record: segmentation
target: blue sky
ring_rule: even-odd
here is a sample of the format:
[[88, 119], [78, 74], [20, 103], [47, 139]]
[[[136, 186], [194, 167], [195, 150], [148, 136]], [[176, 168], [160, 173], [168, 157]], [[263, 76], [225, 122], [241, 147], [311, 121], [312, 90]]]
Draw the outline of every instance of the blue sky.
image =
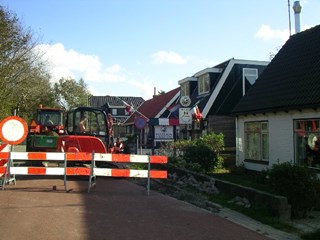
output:
[[[269, 61], [269, 53], [276, 53], [289, 37], [289, 17], [287, 0], [227, 0], [223, 1], [207, 0], [45, 0], [0, 0], [0, 4], [6, 7], [17, 15], [24, 27], [32, 30], [39, 45], [39, 49], [46, 50], [46, 57], [49, 61], [52, 81], [56, 81], [62, 77], [83, 78], [91, 92], [96, 96], [110, 95], [115, 96], [133, 96], [142, 97], [147, 100], [152, 97], [154, 90], [170, 91], [178, 86], [178, 81], [204, 69], [218, 64], [231, 58], [264, 61]], [[302, 0], [301, 25], [302, 30], [320, 24], [320, 0]], [[295, 26], [294, 15], [292, 8], [294, 1], [290, 1], [291, 33], [295, 34]]]

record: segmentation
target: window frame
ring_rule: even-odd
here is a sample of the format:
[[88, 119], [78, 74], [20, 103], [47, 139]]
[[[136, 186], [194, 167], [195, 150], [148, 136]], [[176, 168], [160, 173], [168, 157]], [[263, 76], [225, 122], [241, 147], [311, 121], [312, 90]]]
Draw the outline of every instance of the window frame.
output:
[[[320, 118], [309, 118], [307, 119], [294, 119], [293, 122], [294, 147], [294, 163], [299, 166], [306, 166], [309, 168], [320, 170], [320, 154], [319, 150], [312, 149], [311, 144], [311, 139], [318, 138], [320, 137]], [[315, 147], [319, 147], [319, 141], [314, 141]]]
[[[254, 84], [256, 81], [258, 77], [258, 69], [256, 68], [243, 68], [242, 71], [242, 78], [243, 92], [243, 96], [244, 96], [247, 90], [246, 91], [245, 85], [246, 87], [245, 81], [246, 83], [246, 77], [255, 77], [255, 79], [251, 85], [255, 85]], [[249, 71], [253, 71], [256, 73], [249, 73]]]
[[190, 83], [188, 82], [183, 82], [185, 83], [181, 83], [180, 86], [180, 92], [181, 96], [190, 96]]
[[[268, 121], [247, 121], [249, 122], [244, 122], [244, 146], [245, 144], [244, 152], [244, 156], [246, 161], [265, 162], [269, 162], [269, 125]], [[254, 142], [258, 140], [258, 143], [252, 146], [251, 147], [252, 144], [249, 145], [250, 140]], [[255, 130], [251, 130], [252, 127], [247, 126], [249, 125], [249, 124], [253, 126]], [[258, 128], [254, 126], [255, 125], [259, 126], [258, 127]], [[253, 135], [253, 137], [249, 136]], [[251, 152], [251, 154], [248, 153]], [[254, 155], [253, 157], [251, 156]]]
[[198, 95], [202, 95], [208, 93], [210, 90], [210, 77], [209, 73], [205, 73], [207, 74], [204, 74], [198, 77]]

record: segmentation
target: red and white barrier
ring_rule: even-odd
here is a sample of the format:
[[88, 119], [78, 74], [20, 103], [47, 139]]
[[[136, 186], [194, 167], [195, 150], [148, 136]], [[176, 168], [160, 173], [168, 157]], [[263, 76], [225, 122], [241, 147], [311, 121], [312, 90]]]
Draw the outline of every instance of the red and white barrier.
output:
[[[0, 146], [0, 152], [9, 152], [10, 150], [11, 145], [10, 147], [10, 145], [5, 143], [1, 143]], [[7, 162], [7, 157], [3, 159], [0, 158], [0, 167], [5, 167]], [[4, 175], [0, 173], [0, 177], [1, 177]]]
[[[155, 156], [143, 155], [121, 154], [94, 153], [78, 152], [0, 152], [0, 159], [9, 159], [6, 161], [10, 162], [9, 167], [0, 166], [0, 174], [19, 175], [50, 175], [65, 176], [65, 187], [66, 185], [66, 176], [90, 176], [89, 191], [92, 186], [91, 180], [97, 176], [114, 177], [125, 177], [148, 178], [148, 188], [149, 190], [150, 178], [160, 178], [164, 179], [167, 178], [167, 170], [151, 170], [151, 164], [166, 164], [168, 159], [167, 156]], [[148, 170], [139, 170], [127, 168], [126, 169], [110, 168], [99, 168], [95, 166], [97, 162], [132, 163], [144, 163], [148, 164]], [[15, 162], [20, 162], [22, 161], [35, 161], [64, 163], [64, 167], [36, 167], [16, 166]], [[71, 162], [69, 161], [86, 162], [91, 163], [91, 168], [81, 167], [67, 167], [67, 162]]]
[[[8, 159], [10, 154], [11, 159], [14, 161], [59, 161], [57, 162], [66, 161], [92, 161], [92, 154], [83, 152], [74, 153], [50, 152], [0, 152], [0, 159]], [[17, 167], [13, 164], [10, 168], [10, 173], [18, 175], [69, 175], [83, 175], [87, 176], [90, 175], [90, 169], [86, 168], [81, 168], [71, 167], [66, 169], [57, 167], [52, 168], [48, 167]], [[161, 156], [136, 155], [126, 154], [109, 154], [95, 153], [93, 159], [96, 163], [97, 161], [106, 162], [131, 163], [144, 163], [157, 164], [167, 164], [167, 156]], [[94, 167], [94, 175], [98, 176], [121, 177], [148, 177], [149, 171], [147, 170], [119, 169], [99, 168]], [[167, 172], [159, 170], [150, 170], [150, 178], [167, 178]], [[5, 168], [4, 167], [0, 167], [0, 174], [5, 172]]]
[[[92, 153], [80, 152], [10, 152], [12, 153], [6, 152], [0, 152], [0, 159], [8, 159], [10, 153], [11, 159], [16, 160], [48, 161], [64, 161], [65, 159], [68, 161], [92, 161]], [[118, 154], [100, 153], [94, 153], [94, 161], [112, 162], [133, 163], [149, 163], [147, 162], [158, 164], [167, 164], [167, 156], [147, 155]]]

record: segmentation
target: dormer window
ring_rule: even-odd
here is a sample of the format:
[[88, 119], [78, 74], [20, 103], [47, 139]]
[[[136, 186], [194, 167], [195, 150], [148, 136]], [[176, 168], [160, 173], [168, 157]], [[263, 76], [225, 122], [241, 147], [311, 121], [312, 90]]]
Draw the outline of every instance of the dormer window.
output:
[[195, 77], [186, 77], [178, 82], [180, 86], [180, 92], [181, 96], [190, 96], [190, 95], [193, 90], [196, 84], [197, 80], [197, 78]]
[[112, 109], [112, 115], [115, 116], [117, 115], [117, 109]]
[[249, 89], [255, 82], [258, 77], [258, 69], [250, 68], [243, 68], [243, 95], [245, 95], [245, 94]]
[[181, 96], [189, 96], [190, 94], [190, 86], [189, 82], [185, 82], [181, 84], [181, 88], [180, 90]]
[[210, 77], [208, 73], [203, 75], [202, 75], [198, 77], [198, 94], [201, 95], [209, 92], [210, 90]]

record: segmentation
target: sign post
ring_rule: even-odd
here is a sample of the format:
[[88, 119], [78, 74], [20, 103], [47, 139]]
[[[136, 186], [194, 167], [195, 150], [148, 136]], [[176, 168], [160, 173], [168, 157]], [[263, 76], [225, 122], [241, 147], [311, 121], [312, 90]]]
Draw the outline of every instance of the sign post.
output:
[[[142, 129], [145, 128], [146, 124], [146, 119], [141, 116], [140, 116], [135, 119], [134, 124], [138, 130], [139, 128], [140, 130], [140, 154], [142, 154]], [[138, 153], [138, 139], [137, 140], [137, 155]], [[138, 138], [138, 134], [137, 137]]]

